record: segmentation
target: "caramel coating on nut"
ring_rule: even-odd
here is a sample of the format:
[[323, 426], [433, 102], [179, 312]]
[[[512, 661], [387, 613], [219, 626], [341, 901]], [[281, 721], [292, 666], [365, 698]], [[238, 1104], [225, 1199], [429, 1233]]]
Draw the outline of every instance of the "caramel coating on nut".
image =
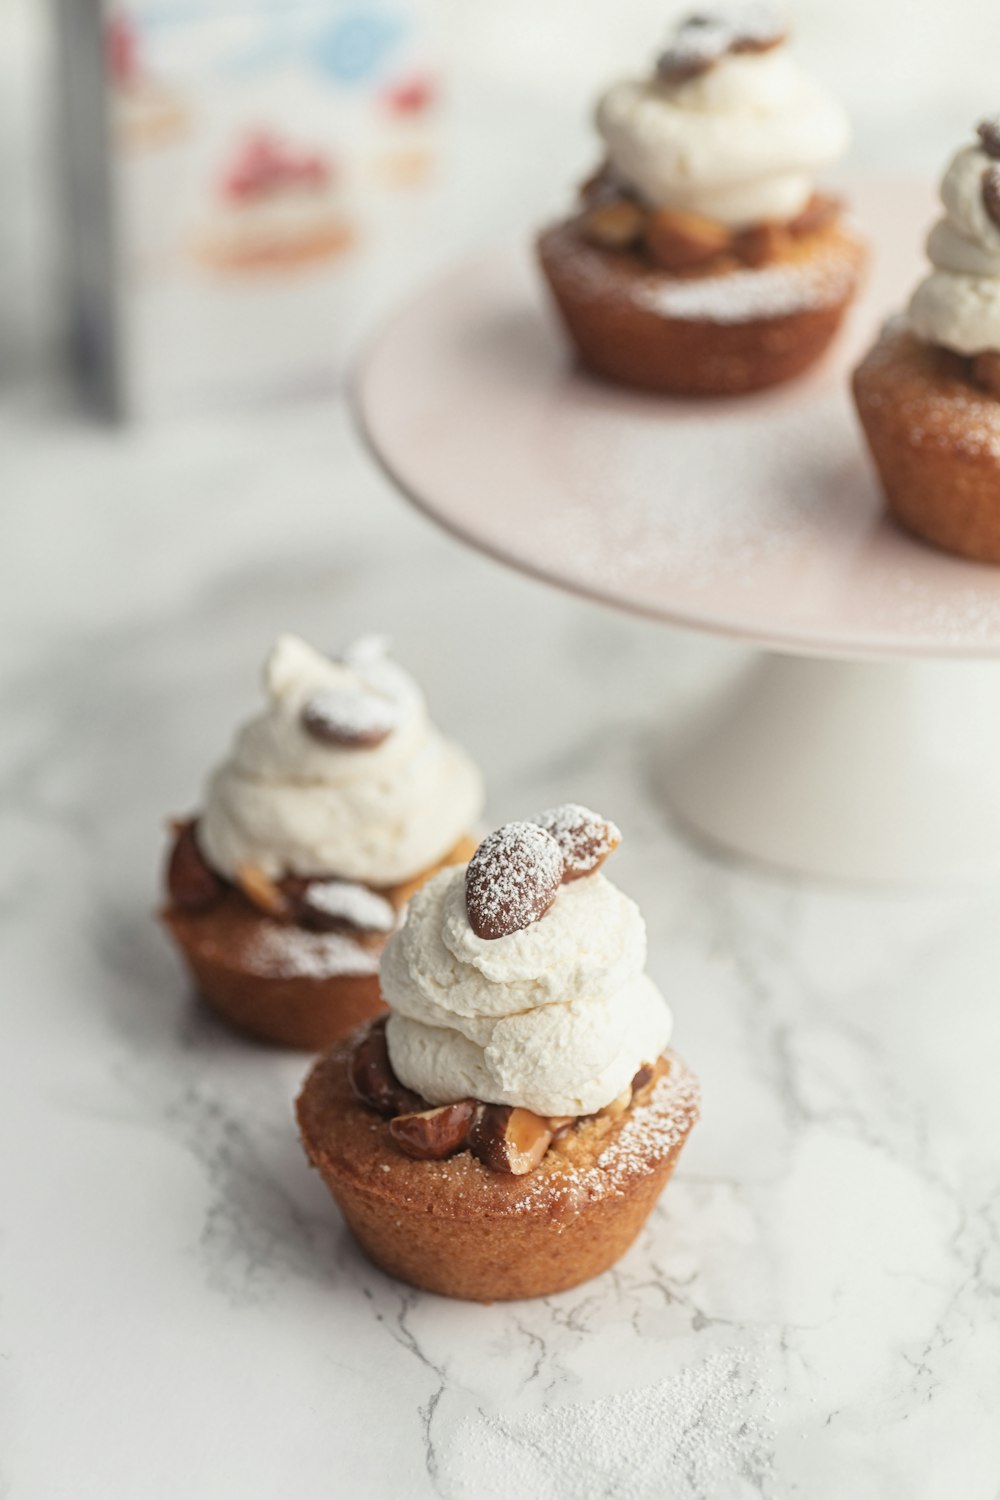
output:
[[649, 215], [645, 225], [644, 244], [649, 256], [660, 269], [674, 273], [680, 273], [703, 265], [729, 248], [731, 236], [725, 226], [703, 215], [667, 209], [661, 209]]
[[477, 1113], [478, 1104], [470, 1098], [427, 1110], [399, 1115], [389, 1121], [389, 1133], [396, 1144], [406, 1154], [419, 1160], [438, 1160], [446, 1158], [464, 1148]]
[[264, 914], [280, 920], [289, 919], [292, 914], [292, 904], [278, 885], [257, 866], [249, 863], [240, 865], [236, 870], [234, 876], [235, 882], [248, 901]]
[[487, 1105], [478, 1116], [470, 1134], [469, 1143], [472, 1154], [491, 1170], [523, 1176], [539, 1165], [552, 1140], [553, 1133], [547, 1120], [526, 1109], [509, 1106]]
[[637, 243], [642, 234], [646, 216], [637, 203], [624, 198], [618, 198], [589, 208], [582, 221], [582, 232], [589, 242], [602, 248], [620, 250], [628, 249]]
[[742, 233], [737, 240], [736, 249], [741, 258], [752, 267], [760, 267], [778, 258], [788, 247], [788, 233], [784, 226], [773, 223], [762, 223]]

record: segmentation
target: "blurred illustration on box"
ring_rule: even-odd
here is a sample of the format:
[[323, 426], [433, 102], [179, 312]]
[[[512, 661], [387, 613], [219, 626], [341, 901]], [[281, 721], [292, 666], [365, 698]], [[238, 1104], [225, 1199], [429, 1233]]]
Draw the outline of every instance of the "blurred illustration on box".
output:
[[432, 0], [105, 0], [103, 41], [112, 226], [109, 234], [119, 403], [131, 415], [277, 398], [335, 381], [391, 278], [393, 247], [406, 244], [406, 223], [437, 185], [444, 87]]
[[167, 145], [185, 132], [189, 124], [189, 112], [182, 96], [146, 70], [140, 56], [137, 28], [124, 12], [112, 15], [106, 25], [106, 53], [108, 78], [113, 102], [115, 143], [119, 148], [139, 150]]

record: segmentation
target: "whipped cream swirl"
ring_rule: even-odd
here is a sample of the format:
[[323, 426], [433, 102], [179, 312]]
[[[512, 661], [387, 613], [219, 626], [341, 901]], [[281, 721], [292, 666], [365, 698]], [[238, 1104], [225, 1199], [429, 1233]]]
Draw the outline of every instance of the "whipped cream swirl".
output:
[[645, 973], [646, 929], [638, 908], [599, 872], [564, 885], [545, 914], [525, 928], [496, 939], [477, 938], [466, 915], [464, 867], [442, 872], [412, 898], [404, 927], [390, 939], [381, 964], [382, 992], [391, 1009], [386, 1033], [391, 1064], [399, 1079], [434, 1105], [470, 1096], [486, 1102], [524, 1107], [542, 1115], [577, 1116], [598, 1111], [624, 1091], [640, 1066], [657, 1058], [669, 1043], [673, 1018], [658, 990]]
[[[229, 758], [211, 776], [198, 829], [199, 844], [211, 866], [231, 879], [241, 865], [254, 864], [274, 879], [285, 875], [330, 876], [386, 887], [408, 880], [442, 859], [474, 825], [484, 804], [481, 776], [469, 757], [431, 724], [423, 697], [413, 680], [387, 657], [381, 640], [358, 641], [339, 661], [331, 661], [294, 636], [282, 636], [273, 649], [264, 670], [268, 707], [239, 731]], [[305, 729], [301, 712], [311, 700], [349, 702], [355, 696], [386, 705], [383, 720], [394, 725], [378, 745], [364, 747], [323, 743]]]
[[693, 78], [628, 80], [613, 85], [598, 102], [596, 121], [612, 172], [651, 208], [666, 208], [700, 213], [738, 231], [764, 221], [789, 221], [801, 212], [813, 194], [817, 172], [844, 153], [849, 140], [849, 122], [843, 109], [800, 68], [784, 42], [762, 52], [726, 54]]
[[946, 214], [934, 224], [927, 241], [927, 252], [935, 270], [916, 288], [909, 306], [909, 325], [918, 337], [967, 356], [991, 350], [1000, 351], [1000, 226], [988, 215], [983, 196], [983, 174], [997, 162], [979, 146], [968, 145], [953, 157], [942, 180], [940, 195]]

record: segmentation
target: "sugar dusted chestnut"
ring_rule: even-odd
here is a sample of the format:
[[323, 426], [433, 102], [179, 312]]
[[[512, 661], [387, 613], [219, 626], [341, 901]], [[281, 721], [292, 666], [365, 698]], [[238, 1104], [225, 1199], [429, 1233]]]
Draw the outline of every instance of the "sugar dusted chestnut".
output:
[[486, 837], [473, 855], [466, 872], [466, 904], [470, 925], [477, 936], [493, 941], [523, 929], [541, 917], [553, 902], [563, 879], [564, 861], [557, 842], [537, 824], [514, 822], [505, 825]]

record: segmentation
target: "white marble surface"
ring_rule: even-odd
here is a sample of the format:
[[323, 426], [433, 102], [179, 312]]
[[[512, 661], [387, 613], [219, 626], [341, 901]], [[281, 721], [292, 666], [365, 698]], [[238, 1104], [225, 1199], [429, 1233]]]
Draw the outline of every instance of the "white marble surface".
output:
[[[690, 847], [671, 824], [656, 788], [661, 736], [686, 703], [738, 659], [735, 651], [602, 611], [519, 578], [458, 548], [408, 511], [371, 468], [337, 406], [118, 437], [86, 429], [34, 404], [0, 407], [2, 665], [0, 907], [5, 961], [0, 1170], [0, 1494], [7, 1500], [206, 1497], [628, 1497], [806, 1497], [810, 1500], [994, 1500], [1000, 1491], [1000, 1094], [997, 890], [906, 896], [817, 888], [727, 866]], [[649, 1230], [615, 1273], [577, 1291], [534, 1304], [477, 1308], [423, 1296], [390, 1282], [361, 1259], [296, 1142], [290, 1105], [308, 1061], [237, 1041], [197, 1007], [153, 918], [165, 815], [194, 805], [203, 773], [255, 696], [257, 663], [273, 634], [289, 627], [329, 644], [370, 626], [391, 631], [441, 719], [484, 763], [495, 821], [568, 796], [613, 814], [627, 833], [616, 876], [641, 902], [650, 925], [651, 969], [675, 1006], [678, 1044], [704, 1081], [704, 1116]]]
[[[340, 404], [119, 437], [87, 429], [16, 392], [0, 401], [0, 609], [0, 885], [5, 1041], [0, 1057], [0, 1500], [270, 1500], [295, 1494], [306, 1500], [549, 1500], [996, 1500], [1000, 1493], [1000, 1038], [997, 889], [904, 896], [810, 886], [722, 864], [689, 845], [667, 817], [656, 778], [663, 737], [697, 695], [740, 660], [738, 652], [564, 598], [460, 550], [403, 507], [361, 454]], [[395, 1286], [361, 1260], [296, 1142], [290, 1105], [308, 1061], [239, 1042], [198, 1009], [153, 918], [165, 816], [194, 806], [203, 774], [254, 697], [258, 661], [274, 633], [291, 627], [330, 645], [371, 626], [392, 632], [440, 717], [483, 761], [496, 822], [567, 795], [597, 805], [626, 830], [616, 876], [644, 905], [654, 972], [675, 1008], [678, 1045], [703, 1079], [704, 1115], [648, 1232], [611, 1276], [547, 1302], [483, 1308], [452, 1304]], [[440, 253], [548, 211], [591, 152], [582, 107], [608, 55], [611, 10], [569, 5], [509, 12], [461, 1], [455, 38], [483, 71], [466, 77], [471, 111], [454, 144], [461, 171]], [[970, 118], [990, 107], [997, 17], [977, 0], [934, 11], [893, 0], [879, 8], [801, 1], [814, 54], [828, 59], [860, 123], [858, 164], [932, 169]], [[0, 0], [0, 172], [16, 211], [0, 218], [0, 377], [39, 363], [51, 321], [51, 242], [34, 164], [40, 131], [23, 59], [41, 55], [35, 0]], [[631, 57], [661, 19], [647, 0], [617, 9], [616, 58]]]

